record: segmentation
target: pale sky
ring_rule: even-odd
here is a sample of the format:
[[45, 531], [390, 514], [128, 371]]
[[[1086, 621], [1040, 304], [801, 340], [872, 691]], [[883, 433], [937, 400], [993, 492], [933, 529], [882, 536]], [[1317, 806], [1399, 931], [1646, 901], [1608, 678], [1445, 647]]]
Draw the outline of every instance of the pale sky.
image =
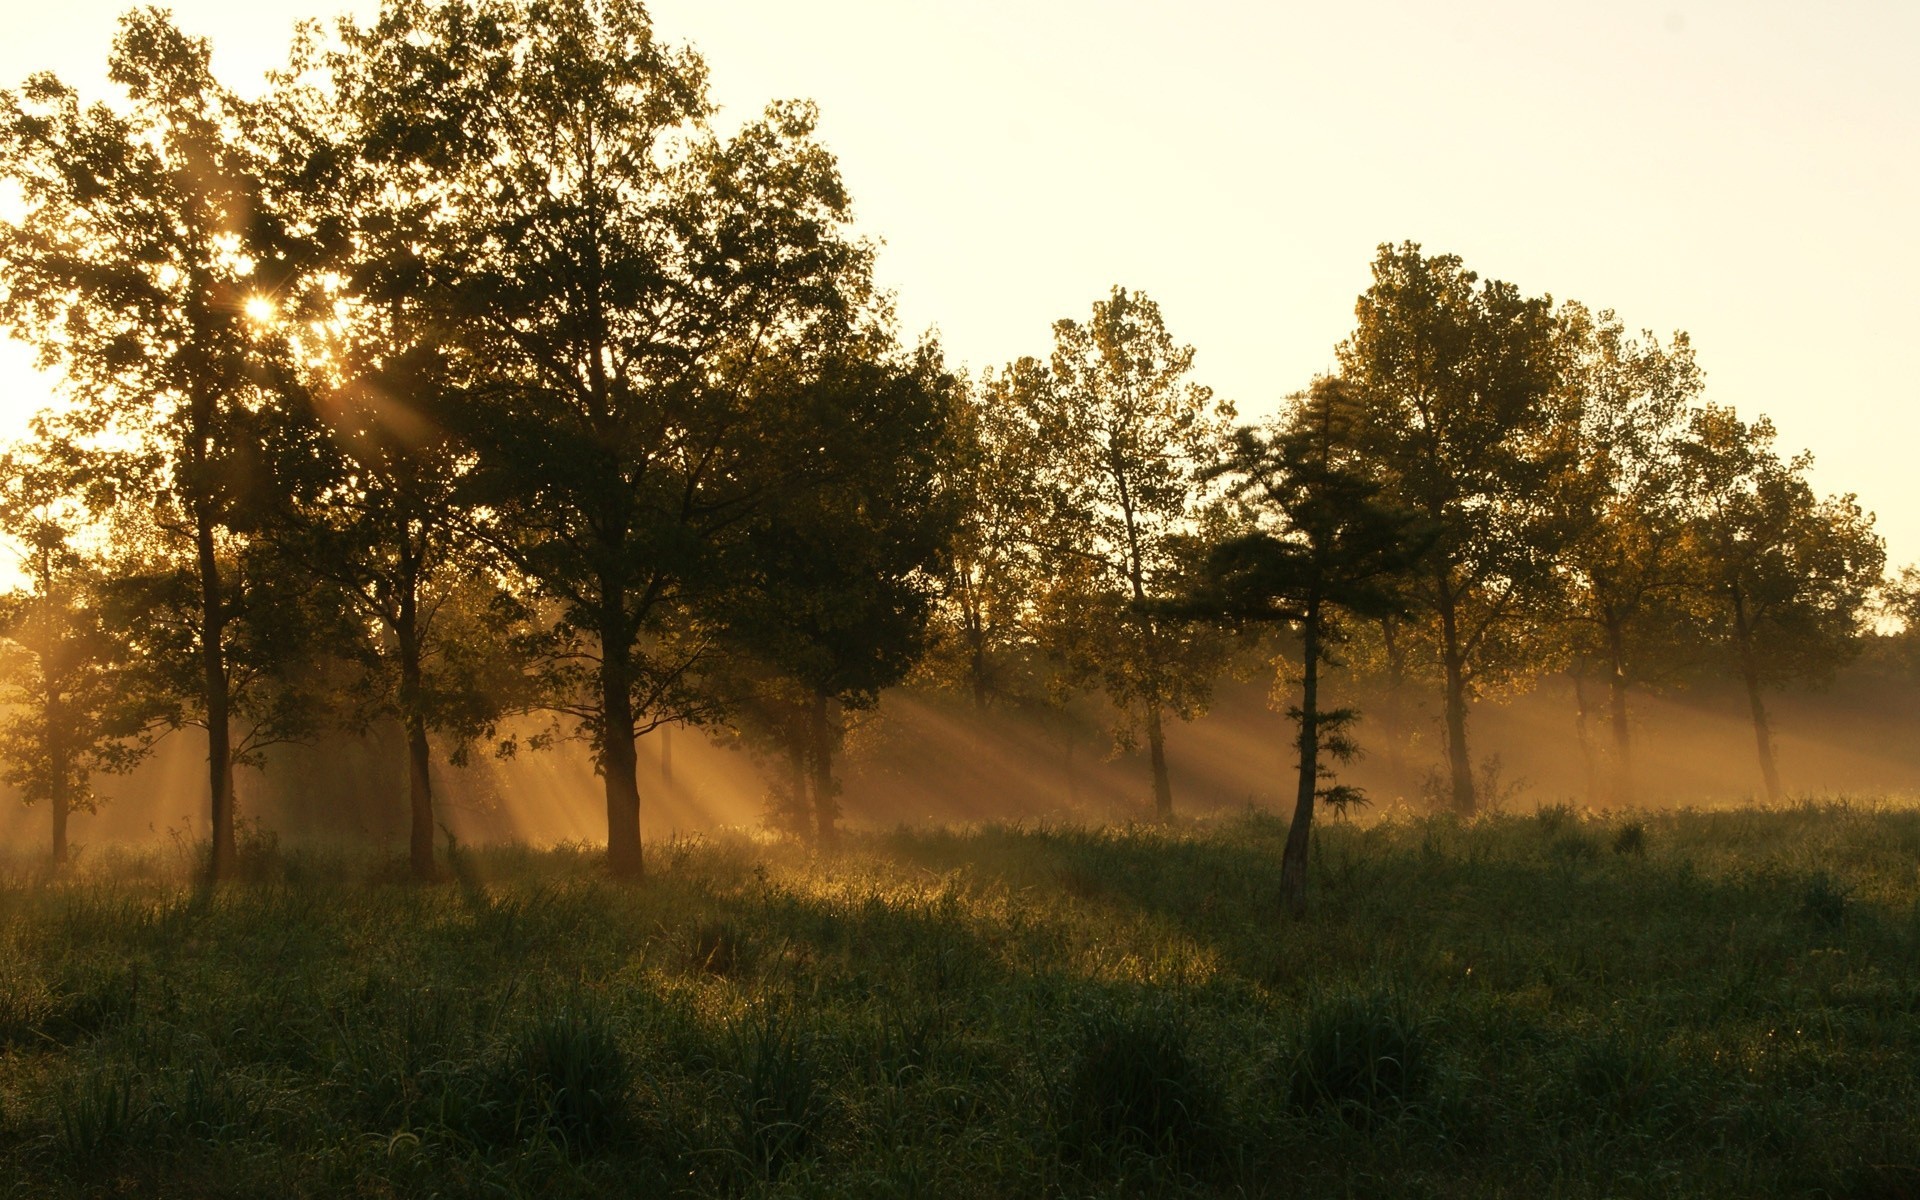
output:
[[[1630, 327], [1690, 331], [1714, 401], [1775, 418], [1785, 451], [1813, 450], [1820, 489], [1855, 492], [1877, 515], [1894, 564], [1920, 560], [1920, 383], [1906, 361], [1920, 325], [1920, 241], [1909, 228], [1920, 207], [1920, 4], [1774, 2], [1456, 3], [1079, 0], [654, 0], [658, 34], [705, 54], [724, 121], [743, 119], [771, 98], [814, 97], [866, 231], [885, 240], [878, 270], [910, 333], [937, 327], [950, 360], [976, 369], [1049, 348], [1053, 319], [1081, 315], [1116, 282], [1158, 299], [1173, 333], [1198, 347], [1196, 376], [1254, 414], [1330, 367], [1377, 243], [1413, 239], [1532, 292], [1615, 309]], [[13, 4], [0, 45], [0, 87], [46, 67], [97, 95], [117, 0]], [[296, 18], [373, 12], [372, 0], [180, 0], [172, 6], [182, 27], [214, 38], [217, 71], [245, 91], [280, 57]], [[0, 351], [0, 428], [14, 429], [49, 393], [13, 346]]]

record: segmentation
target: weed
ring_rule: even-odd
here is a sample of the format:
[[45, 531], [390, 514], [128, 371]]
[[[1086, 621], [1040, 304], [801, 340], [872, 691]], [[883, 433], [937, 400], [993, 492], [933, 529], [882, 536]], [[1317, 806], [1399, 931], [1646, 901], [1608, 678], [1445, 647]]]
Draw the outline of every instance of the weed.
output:
[[1612, 842], [1612, 850], [1616, 855], [1627, 856], [1644, 857], [1646, 850], [1646, 827], [1643, 821], [1636, 819], [1628, 819], [1616, 832]]
[[67, 1162], [82, 1168], [88, 1167], [134, 1140], [138, 1118], [134, 1102], [135, 1086], [132, 1077], [116, 1070], [93, 1071], [76, 1085], [69, 1085], [60, 1095], [56, 1103], [57, 1149]]
[[521, 1027], [514, 1038], [506, 1079], [521, 1107], [521, 1134], [546, 1132], [577, 1153], [591, 1153], [610, 1145], [623, 1130], [631, 1075], [630, 1065], [605, 1013], [597, 1007], [575, 1003], [536, 1016]]
[[1843, 926], [1848, 915], [1849, 901], [1847, 890], [1824, 868], [1810, 874], [1801, 888], [1798, 909], [1800, 916], [1820, 930], [1833, 931]]
[[827, 1112], [824, 1074], [816, 1045], [788, 1008], [772, 1004], [760, 1006], [732, 1024], [729, 1038], [738, 1072], [734, 1116], [735, 1149], [757, 1178], [776, 1179], [791, 1165], [811, 1152]]

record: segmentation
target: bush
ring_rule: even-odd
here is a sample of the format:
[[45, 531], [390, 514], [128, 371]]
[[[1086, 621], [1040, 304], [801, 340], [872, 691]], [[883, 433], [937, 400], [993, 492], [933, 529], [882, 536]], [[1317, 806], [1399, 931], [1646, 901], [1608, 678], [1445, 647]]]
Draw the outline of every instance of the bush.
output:
[[1100, 1159], [1120, 1150], [1165, 1155], [1188, 1163], [1204, 1157], [1214, 1092], [1201, 1066], [1190, 1053], [1183, 1026], [1165, 1006], [1155, 1005], [1118, 1010], [1102, 1009], [1085, 1018], [1077, 1031], [1070, 1068], [1061, 1095], [1061, 1128], [1067, 1147], [1084, 1159]]
[[1617, 855], [1645, 856], [1646, 850], [1646, 832], [1644, 823], [1637, 819], [1632, 819], [1623, 824], [1616, 833], [1612, 843], [1612, 850]]
[[1318, 1004], [1309, 1014], [1292, 1062], [1289, 1090], [1290, 1105], [1298, 1113], [1325, 1109], [1336, 1113], [1349, 1123], [1364, 1128], [1406, 1106], [1423, 1092], [1428, 1076], [1428, 1051], [1424, 1024], [1409, 1014], [1403, 1003], [1383, 993], [1362, 996], [1344, 996]]

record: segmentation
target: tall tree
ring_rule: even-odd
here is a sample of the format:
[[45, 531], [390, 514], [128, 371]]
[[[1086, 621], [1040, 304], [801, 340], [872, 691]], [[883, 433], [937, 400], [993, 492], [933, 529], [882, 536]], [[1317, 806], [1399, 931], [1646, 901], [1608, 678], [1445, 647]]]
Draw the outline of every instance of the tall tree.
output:
[[0, 594], [0, 762], [0, 779], [16, 787], [27, 804], [45, 802], [50, 815], [52, 860], [58, 865], [68, 862], [70, 814], [95, 811], [98, 798], [91, 785], [96, 773], [130, 769], [149, 745], [147, 716], [126, 692], [116, 674], [122, 649], [110, 630], [111, 584], [97, 555], [101, 513], [111, 506], [113, 472], [100, 469], [102, 456], [50, 435], [41, 421], [34, 441], [0, 454], [0, 531], [17, 549], [16, 564], [25, 586]]
[[758, 400], [805, 344], [831, 342], [867, 302], [869, 250], [847, 237], [848, 203], [833, 160], [812, 138], [815, 113], [807, 104], [776, 105], [728, 139], [709, 128], [704, 66], [693, 53], [660, 45], [638, 0], [393, 0], [372, 27], [353, 32], [336, 71], [344, 99], [372, 134], [367, 147], [416, 181], [408, 201], [429, 214], [432, 235], [415, 242], [420, 272], [444, 298], [474, 376], [440, 417], [476, 455], [472, 499], [498, 517], [488, 530], [496, 549], [557, 608], [563, 631], [574, 639], [579, 695], [568, 707], [593, 745], [606, 790], [609, 867], [629, 876], [642, 870], [636, 737], [664, 722], [700, 715], [685, 686], [715, 637], [701, 619], [701, 601], [734, 586], [732, 544], [768, 490], [768, 427], [787, 416]]
[[1372, 266], [1373, 282], [1356, 303], [1356, 330], [1338, 349], [1341, 373], [1358, 403], [1359, 450], [1384, 482], [1386, 499], [1421, 516], [1437, 534], [1411, 595], [1432, 636], [1442, 680], [1451, 799], [1456, 811], [1472, 812], [1478, 801], [1467, 735], [1469, 703], [1478, 688], [1527, 667], [1552, 589], [1555, 528], [1543, 503], [1556, 463], [1558, 344], [1549, 300], [1524, 296], [1510, 283], [1481, 280], [1454, 255], [1425, 255], [1411, 242], [1381, 246]]
[[124, 16], [109, 58], [109, 78], [125, 92], [124, 106], [82, 105], [74, 90], [45, 73], [0, 99], [0, 178], [15, 184], [24, 203], [18, 216], [0, 223], [0, 322], [36, 346], [43, 366], [60, 369], [78, 402], [73, 420], [81, 436], [111, 430], [152, 450], [155, 529], [189, 574], [169, 585], [181, 625], [169, 651], [191, 661], [168, 664], [171, 677], [186, 689], [187, 719], [205, 726], [208, 742], [212, 874], [223, 877], [234, 863], [235, 667], [231, 657], [251, 603], [240, 569], [262, 487], [261, 417], [278, 389], [279, 344], [269, 321], [273, 296], [299, 255], [258, 202], [258, 158], [246, 134], [252, 108], [221, 87], [210, 72], [208, 42], [181, 34], [160, 9], [143, 9]]
[[1790, 682], [1821, 682], [1859, 650], [1860, 621], [1885, 568], [1884, 542], [1873, 531], [1873, 515], [1864, 512], [1851, 494], [1819, 499], [1805, 477], [1813, 459], [1806, 453], [1784, 460], [1772, 449], [1776, 431], [1765, 416], [1746, 424], [1730, 408], [1708, 405], [1691, 414], [1688, 435], [1679, 446], [1691, 516], [1689, 530], [1696, 585], [1720, 645], [1726, 648], [1748, 699], [1762, 781], [1770, 803], [1784, 798], [1763, 691]]
[[931, 346], [899, 362], [881, 344], [854, 348], [840, 361], [807, 372], [802, 394], [790, 406], [803, 416], [785, 432], [802, 436], [780, 452], [793, 469], [778, 504], [766, 506], [752, 523], [745, 548], [758, 582], [740, 590], [727, 620], [733, 649], [774, 672], [767, 707], [785, 716], [771, 723], [791, 741], [789, 761], [804, 764], [813, 837], [824, 843], [834, 838], [839, 787], [833, 764], [844, 734], [844, 715], [876, 706], [881, 690], [903, 680], [924, 650], [937, 582], [955, 523], [957, 496], [946, 487], [944, 453], [952, 386]]
[[1425, 549], [1426, 538], [1414, 516], [1383, 501], [1380, 486], [1356, 453], [1356, 404], [1338, 379], [1324, 378], [1299, 396], [1266, 428], [1240, 427], [1219, 467], [1255, 527], [1212, 547], [1194, 593], [1178, 606], [1192, 614], [1288, 624], [1300, 635], [1300, 694], [1290, 713], [1297, 726], [1298, 770], [1295, 807], [1283, 856], [1281, 883], [1285, 906], [1296, 916], [1306, 910], [1308, 858], [1317, 799], [1343, 805], [1360, 798], [1357, 789], [1333, 783], [1324, 757], [1350, 758], [1357, 748], [1347, 732], [1357, 712], [1320, 707], [1319, 671], [1348, 618], [1376, 618], [1405, 611], [1405, 580]]
[[1205, 629], [1160, 619], [1152, 605], [1170, 596], [1183, 539], [1194, 533], [1201, 506], [1200, 473], [1217, 459], [1235, 410], [1189, 379], [1194, 350], [1173, 341], [1157, 305], [1144, 295], [1116, 286], [1084, 322], [1056, 321], [1050, 375], [1029, 379], [1019, 397], [1047, 454], [1043, 477], [1052, 499], [1048, 551], [1058, 565], [1056, 586], [1080, 581], [1088, 594], [1071, 604], [1070, 652], [1097, 672], [1113, 705], [1143, 724], [1151, 763], [1155, 814], [1162, 821], [1172, 818], [1173, 804], [1162, 721], [1167, 712], [1186, 718], [1205, 703], [1215, 662]]
[[1680, 607], [1674, 602], [1688, 581], [1685, 512], [1674, 445], [1701, 390], [1701, 376], [1684, 332], [1665, 344], [1651, 333], [1632, 338], [1609, 310], [1596, 313], [1569, 301], [1557, 314], [1564, 347], [1560, 469], [1546, 493], [1561, 525], [1557, 558], [1566, 617], [1574, 628], [1576, 686], [1583, 684], [1584, 663], [1598, 663], [1606, 679], [1608, 722], [1613, 746], [1611, 792], [1616, 803], [1631, 804], [1634, 795], [1628, 691], [1634, 682], [1656, 676]]

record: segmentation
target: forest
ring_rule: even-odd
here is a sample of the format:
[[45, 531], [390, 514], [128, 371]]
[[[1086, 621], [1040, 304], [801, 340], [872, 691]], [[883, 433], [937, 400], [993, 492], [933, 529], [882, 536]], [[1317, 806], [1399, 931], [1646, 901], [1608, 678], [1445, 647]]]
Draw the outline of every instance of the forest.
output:
[[[1769, 421], [1712, 397], [1688, 334], [1636, 330], [1612, 310], [1530, 291], [1411, 241], [1381, 243], [1328, 374], [1274, 382], [1278, 410], [1252, 421], [1196, 379], [1195, 353], [1147, 293], [1114, 285], [1005, 365], [962, 366], [899, 327], [811, 104], [779, 101], [732, 132], [717, 128], [699, 55], [658, 38], [639, 0], [389, 0], [370, 24], [306, 25], [265, 93], [245, 99], [212, 75], [211, 45], [152, 8], [122, 18], [102, 102], [43, 73], [0, 95], [0, 321], [63, 389], [0, 460], [0, 533], [17, 562], [0, 606], [0, 781], [44, 823], [7, 866], [0, 1055], [37, 1064], [0, 1090], [0, 1127], [39, 1131], [6, 1167], [60, 1173], [82, 1194], [116, 1168], [163, 1191], [395, 1194], [594, 1190], [642, 1177], [689, 1194], [834, 1194], [849, 1162], [871, 1194], [963, 1194], [971, 1172], [1008, 1194], [1268, 1194], [1278, 1171], [1338, 1194], [1356, 1161], [1397, 1194], [1495, 1194], [1547, 1178], [1578, 1194], [1660, 1194], [1673, 1173], [1718, 1193], [1912, 1194], [1913, 1123], [1882, 1120], [1911, 1088], [1914, 892], [1911, 812], [1791, 792], [1775, 729], [1781, 709], [1846, 675], [1909, 701], [1920, 667], [1920, 572], [1895, 569], [1856, 496], [1821, 494]], [[447, 824], [448, 791], [486, 766], [584, 754], [605, 811], [588, 844], [470, 846]], [[1717, 696], [1747, 729], [1746, 816], [1668, 811], [1643, 709], [1685, 695]], [[328, 804], [327, 778], [366, 758], [398, 841], [298, 850], [238, 803], [242, 780]], [[169, 752], [196, 760], [194, 830], [174, 850], [76, 852], [115, 786]], [[881, 795], [848, 821], [846, 778], [864, 756], [987, 790], [1003, 757], [1055, 802], [1023, 811], [1013, 789], [976, 811], [1003, 824], [930, 826]], [[1481, 734], [1501, 708], [1550, 691], [1573, 718], [1554, 736], [1578, 784], [1522, 817]], [[761, 829], [643, 839], [642, 818], [673, 777], [672, 747], [732, 757]], [[1253, 712], [1263, 806], [1176, 790], [1185, 724], [1224, 703]], [[1853, 1014], [1824, 1028], [1837, 1094], [1757, 1047], [1801, 1005]], [[1127, 803], [1104, 828], [1058, 802], [1092, 772], [1123, 773]], [[1698, 989], [1687, 1015], [1636, 1030], [1619, 1005], [1661, 1005], [1664, 978]], [[461, 938], [547, 982], [537, 1001], [461, 958]], [[1494, 935], [1541, 904], [1573, 923], [1565, 944]], [[298, 971], [310, 1008], [282, 1012], [249, 961]], [[878, 960], [899, 964], [901, 992], [865, 1010]], [[1000, 1074], [1047, 1097], [1029, 1126]], [[1811, 1114], [1799, 1129], [1777, 1107], [1774, 1073]], [[205, 1153], [257, 1148], [225, 1183]], [[1421, 893], [1454, 898], [1438, 927], [1419, 924]], [[212, 938], [214, 959], [180, 960], [179, 937]], [[1634, 924], [1662, 932], [1614, 961]], [[1435, 1182], [1483, 1149], [1494, 1166]], [[193, 1037], [226, 1047], [195, 1067]]]

